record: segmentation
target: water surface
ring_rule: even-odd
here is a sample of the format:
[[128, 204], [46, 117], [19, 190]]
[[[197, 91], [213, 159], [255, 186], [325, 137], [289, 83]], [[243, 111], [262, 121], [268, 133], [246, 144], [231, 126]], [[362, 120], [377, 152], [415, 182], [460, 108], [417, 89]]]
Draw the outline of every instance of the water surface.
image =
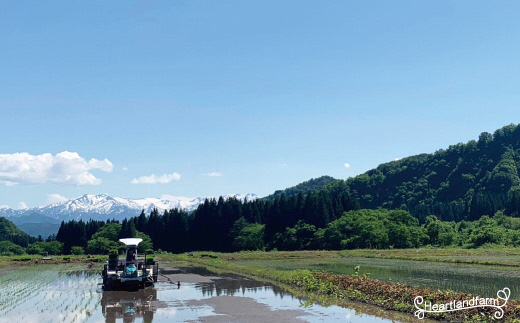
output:
[[[405, 314], [386, 311], [380, 308], [352, 302], [351, 308], [346, 308], [309, 303], [305, 298], [297, 297], [281, 288], [268, 283], [231, 275], [216, 275], [202, 268], [194, 267], [163, 269], [158, 283], [153, 287], [136, 292], [102, 291], [98, 285], [101, 280], [97, 271], [84, 270], [84, 266], [70, 264], [57, 266], [43, 265], [25, 268], [0, 275], [0, 323], [29, 322], [175, 322], [313, 322], [354, 322], [361, 323], [378, 322], [411, 322], [413, 317]], [[176, 281], [178, 277], [183, 278], [179, 287]]]
[[459, 292], [469, 293], [485, 297], [496, 297], [496, 292], [507, 286], [511, 291], [511, 299], [520, 299], [520, 268], [508, 266], [498, 266], [463, 264], [405, 260], [355, 257], [347, 257], [334, 259], [301, 259], [279, 260], [254, 260], [240, 261], [236, 263], [264, 267], [270, 267], [283, 270], [300, 269], [320, 270], [340, 274], [353, 275], [356, 266], [360, 266], [359, 274], [367, 274], [370, 278], [384, 281], [404, 283], [412, 286], [446, 290], [450, 289]]

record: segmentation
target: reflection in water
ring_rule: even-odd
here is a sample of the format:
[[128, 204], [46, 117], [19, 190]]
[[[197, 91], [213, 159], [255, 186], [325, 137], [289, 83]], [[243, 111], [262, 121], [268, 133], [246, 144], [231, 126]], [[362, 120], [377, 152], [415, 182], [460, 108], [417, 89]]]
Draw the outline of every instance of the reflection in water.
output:
[[154, 312], [157, 308], [164, 308], [168, 306], [165, 303], [157, 300], [157, 290], [154, 288], [146, 288], [136, 292], [114, 291], [104, 291], [101, 300], [102, 311], [107, 323], [115, 323], [117, 318], [118, 319], [122, 318], [125, 323], [135, 322], [135, 318], [142, 317], [144, 323], [149, 323], [153, 322]]
[[173, 270], [163, 270], [161, 275], [184, 274], [194, 274], [206, 277], [216, 278], [211, 280], [211, 282], [201, 282], [195, 283], [196, 288], [200, 290], [203, 298], [208, 298], [216, 296], [244, 296], [253, 293], [263, 293], [267, 292], [280, 299], [288, 298], [291, 300], [297, 300], [300, 306], [308, 307], [312, 304], [301, 298], [296, 297], [291, 293], [280, 287], [269, 282], [254, 280], [246, 277], [225, 273], [215, 277], [215, 274], [204, 267], [199, 267], [191, 266], [189, 267], [180, 267]]
[[[267, 289], [271, 290], [275, 296], [282, 298], [285, 296], [289, 296], [293, 298], [291, 293], [287, 293], [284, 289], [270, 283], [249, 279], [245, 277], [231, 274], [220, 274], [218, 278], [214, 279], [210, 282], [202, 282], [196, 283], [196, 287], [201, 291], [203, 297], [224, 296], [235, 296], [239, 294], [244, 295], [247, 293], [255, 293]], [[183, 267], [173, 271], [169, 271], [168, 273], [175, 274], [175, 273], [186, 274], [190, 273], [206, 277], [214, 277], [214, 274], [203, 267]]]
[[[413, 317], [405, 314], [390, 312], [378, 307], [372, 307], [359, 303], [346, 304], [350, 308], [342, 308], [337, 306], [325, 307], [319, 304], [308, 303], [305, 297], [298, 297], [272, 284], [233, 275], [216, 275], [202, 268], [192, 267], [180, 268], [168, 271], [164, 270], [153, 288], [142, 289], [136, 292], [112, 291], [104, 291], [98, 286], [102, 279], [96, 271], [84, 271], [84, 267], [71, 264], [60, 266], [42, 265], [14, 271], [0, 275], [0, 323], [31, 322], [111, 322], [146, 322], [150, 323], [200, 321], [245, 321], [250, 322], [250, 318], [283, 317], [288, 319], [284, 321], [333, 322], [344, 322], [368, 323], [377, 322], [413, 322]], [[181, 286], [177, 285], [177, 280], [181, 280]]]

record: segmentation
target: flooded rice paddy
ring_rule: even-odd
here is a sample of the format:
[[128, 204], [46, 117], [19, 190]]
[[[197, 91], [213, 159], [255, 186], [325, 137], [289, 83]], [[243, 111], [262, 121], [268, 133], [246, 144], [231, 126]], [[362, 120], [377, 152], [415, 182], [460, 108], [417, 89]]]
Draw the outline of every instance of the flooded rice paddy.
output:
[[[137, 292], [105, 291], [100, 289], [100, 276], [98, 272], [85, 270], [85, 266], [71, 264], [55, 266], [43, 265], [14, 270], [0, 274], [0, 323], [31, 322], [207, 322], [352, 322], [360, 323], [378, 322], [411, 322], [414, 317], [399, 313], [389, 312], [379, 308], [353, 302], [349, 308], [334, 306], [326, 307], [296, 296], [272, 284], [232, 275], [216, 275], [202, 268], [189, 267], [162, 269], [157, 285]], [[179, 287], [177, 281], [181, 282]]]
[[445, 290], [449, 289], [459, 292], [469, 293], [485, 297], [496, 297], [497, 291], [507, 287], [511, 290], [511, 298], [520, 300], [520, 268], [511, 266], [497, 266], [462, 264], [435, 262], [404, 260], [351, 257], [332, 259], [315, 259], [265, 260], [257, 260], [237, 261], [238, 264], [244, 264], [261, 267], [270, 267], [283, 270], [298, 269], [320, 270], [334, 273], [352, 275], [355, 271], [355, 266], [360, 266], [359, 274], [367, 274], [370, 278], [384, 281], [404, 283], [413, 286]]

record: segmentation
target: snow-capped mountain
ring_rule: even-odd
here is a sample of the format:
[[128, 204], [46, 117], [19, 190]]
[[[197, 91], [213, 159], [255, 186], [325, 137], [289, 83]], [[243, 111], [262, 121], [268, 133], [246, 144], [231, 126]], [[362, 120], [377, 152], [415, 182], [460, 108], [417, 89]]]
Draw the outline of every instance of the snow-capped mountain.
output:
[[[195, 210], [206, 198], [199, 197], [195, 198], [168, 196], [164, 196], [161, 198], [150, 198], [132, 199], [116, 197], [112, 197], [105, 194], [95, 195], [87, 194], [77, 198], [62, 202], [29, 209], [15, 210], [4, 206], [0, 207], [0, 216], [8, 217], [17, 217], [34, 213], [41, 214], [56, 220], [77, 220], [81, 219], [86, 220], [90, 219], [103, 220], [115, 218], [119, 220], [139, 215], [143, 209], [148, 215], [152, 209], [157, 208], [161, 212], [168, 209], [178, 208], [189, 212]], [[253, 201], [259, 197], [255, 194], [237, 194], [222, 196], [226, 199], [231, 197], [235, 197], [243, 201]]]
[[7, 217], [15, 216], [19, 214], [18, 212], [22, 211], [24, 210], [16, 211], [18, 210], [14, 210], [9, 207], [5, 205], [1, 205], [3, 206], [0, 206], [0, 216]]

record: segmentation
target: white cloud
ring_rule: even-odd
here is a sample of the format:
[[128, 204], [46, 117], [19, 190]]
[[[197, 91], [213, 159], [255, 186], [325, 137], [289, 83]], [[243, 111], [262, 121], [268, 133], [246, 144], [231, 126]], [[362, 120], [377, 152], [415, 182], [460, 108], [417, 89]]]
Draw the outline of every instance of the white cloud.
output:
[[284, 163], [280, 165], [282, 167], [286, 167], [287, 165], [288, 164]]
[[48, 194], [47, 201], [46, 199], [47, 204], [51, 204], [64, 202], [69, 200], [69, 199], [65, 197], [58, 194]]
[[24, 203], [23, 201], [18, 204], [18, 209], [27, 209], [28, 207], [25, 202]]
[[212, 172], [210, 173], [205, 173], [201, 174], [204, 176], [215, 177], [221, 177], [222, 175], [222, 173], [216, 172]]
[[348, 168], [351, 166], [349, 163], [345, 163], [344, 165], [347, 169]]
[[113, 169], [113, 165], [108, 159], [98, 160], [93, 158], [88, 161], [75, 152], [64, 151], [55, 155], [48, 153], [37, 155], [31, 155], [28, 153], [0, 154], [0, 183], [9, 186], [20, 184], [53, 183], [83, 185], [97, 185], [101, 183], [101, 179], [95, 177], [90, 171], [94, 169], [98, 169], [105, 172], [111, 172]]
[[128, 168], [127, 167], [123, 167], [122, 170], [124, 171], [128, 171]]
[[402, 159], [403, 158], [395, 158], [394, 161], [398, 161]]
[[175, 172], [174, 173], [157, 176], [153, 174], [149, 176], [140, 176], [142, 177], [132, 179], [131, 183], [134, 184], [150, 184], [163, 183], [161, 184], [169, 183], [173, 181], [177, 181], [181, 179], [181, 175]]

